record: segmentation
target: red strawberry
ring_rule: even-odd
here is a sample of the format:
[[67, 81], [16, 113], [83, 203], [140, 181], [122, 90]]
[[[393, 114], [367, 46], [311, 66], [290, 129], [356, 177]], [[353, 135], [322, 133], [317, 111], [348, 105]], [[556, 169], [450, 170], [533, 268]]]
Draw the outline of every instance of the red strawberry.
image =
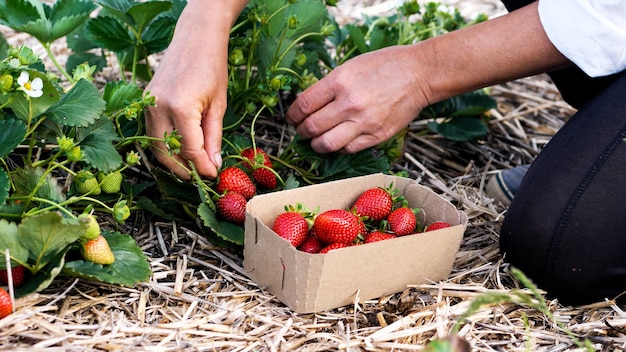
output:
[[448, 223], [443, 221], [438, 221], [431, 224], [426, 228], [425, 232], [431, 231], [439, 229], [446, 228], [452, 226]]
[[10, 296], [8, 292], [2, 288], [0, 288], [0, 319], [1, 319], [9, 315], [13, 312], [13, 307], [12, 302]]
[[364, 243], [371, 243], [380, 241], [385, 240], [396, 238], [397, 236], [393, 234], [380, 231], [373, 231], [366, 237]]
[[392, 210], [394, 200], [389, 190], [379, 187], [373, 188], [367, 190], [360, 195], [355, 202], [352, 209], [361, 217], [366, 217], [374, 221], [380, 221], [386, 218]]
[[268, 161], [271, 165], [271, 161], [264, 150], [260, 148], [256, 148], [256, 152], [252, 147], [248, 147], [241, 152], [241, 156], [246, 159], [243, 165], [248, 169], [252, 169], [256, 165], [261, 165], [259, 164], [265, 165]]
[[[11, 270], [13, 285], [16, 288], [21, 286], [24, 282], [26, 274], [26, 268], [20, 265], [12, 268]], [[8, 285], [9, 281], [8, 280], [8, 273], [6, 269], [4, 270], [0, 270], [0, 282], [4, 285]]]
[[328, 245], [320, 250], [318, 253], [321, 254], [325, 254], [333, 250], [334, 250], [347, 247], [350, 245], [343, 243], [333, 243], [329, 245]]
[[244, 149], [241, 153], [241, 156], [248, 159], [243, 163], [244, 167], [253, 169], [252, 174], [253, 181], [261, 188], [268, 189], [275, 189], [277, 185], [276, 175], [265, 167], [272, 168], [273, 165], [266, 152], [260, 148], [256, 148], [256, 154], [252, 147]]
[[317, 253], [322, 249], [322, 245], [320, 241], [315, 237], [310, 235], [297, 247], [299, 251], [303, 251], [309, 253]]
[[301, 204], [296, 207], [288, 206], [285, 207], [285, 212], [279, 214], [275, 219], [272, 228], [279, 236], [287, 240], [295, 247], [300, 246], [306, 239], [309, 233], [311, 213], [302, 210]]
[[339, 243], [350, 244], [354, 243], [361, 231], [360, 219], [356, 215], [349, 211], [341, 209], [334, 209], [323, 212], [317, 216], [314, 223], [316, 236], [324, 243], [328, 244], [335, 243]]
[[247, 202], [246, 198], [242, 195], [236, 192], [227, 192], [216, 201], [216, 206], [217, 214], [223, 219], [229, 222], [237, 224], [243, 224], [245, 220], [245, 209]]
[[387, 219], [390, 229], [394, 233], [399, 236], [407, 235], [415, 232], [417, 224], [417, 219], [414, 210], [410, 208], [406, 207], [401, 207], [392, 211], [389, 215]]
[[236, 167], [227, 167], [221, 171], [216, 187], [217, 193], [223, 194], [227, 191], [239, 193], [247, 199], [252, 198], [256, 193], [256, 187], [248, 175], [242, 170]]

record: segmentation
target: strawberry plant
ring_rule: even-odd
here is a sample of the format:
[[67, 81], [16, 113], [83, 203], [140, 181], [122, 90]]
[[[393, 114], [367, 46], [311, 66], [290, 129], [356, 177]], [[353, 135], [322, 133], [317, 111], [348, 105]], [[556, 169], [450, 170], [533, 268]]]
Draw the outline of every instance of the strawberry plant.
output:
[[[16, 291], [17, 296], [44, 289], [59, 275], [86, 277], [93, 280], [125, 285], [133, 285], [148, 279], [150, 270], [146, 257], [130, 236], [117, 232], [103, 232], [109, 245], [109, 257], [98, 264], [83, 259], [80, 254], [84, 237], [101, 237], [101, 232], [85, 214], [89, 212], [108, 213], [121, 225], [128, 218], [134, 195], [140, 190], [129, 185], [126, 192], [121, 190], [122, 172], [139, 164], [139, 152], [133, 148], [150, 139], [143, 135], [138, 118], [144, 107], [153, 103], [153, 98], [144, 95], [139, 87], [131, 83], [116, 81], [97, 86], [94, 82], [95, 67], [80, 63], [68, 73], [50, 50], [52, 43], [82, 26], [97, 7], [93, 2], [74, 0], [56, 1], [52, 7], [39, 1], [19, 1], [0, 2], [0, 21], [15, 30], [28, 33], [41, 43], [60, 76], [56, 76], [28, 46], [12, 47], [3, 38], [0, 47], [0, 126], [0, 233], [0, 251], [9, 255], [11, 267], [23, 267], [29, 278]], [[111, 256], [122, 256], [124, 261], [113, 261]], [[0, 269], [6, 269], [5, 261], [0, 261]], [[126, 270], [131, 265], [135, 270]]]
[[[180, 152], [181, 138], [177, 131], [161, 136], [146, 136], [142, 112], [155, 101], [143, 88], [152, 75], [149, 57], [168, 47], [176, 21], [187, 1], [181, 0], [58, 0], [52, 3], [36, 0], [0, 1], [0, 23], [34, 38], [43, 46], [48, 60], [42, 60], [27, 46], [11, 47], [0, 37], [0, 234], [0, 251], [9, 253], [11, 267], [25, 267], [28, 279], [17, 291], [19, 295], [42, 290], [60, 274], [131, 286], [148, 278], [151, 272], [146, 258], [130, 235], [94, 227], [94, 216], [110, 214], [120, 227], [138, 208], [179, 224], [197, 226], [218, 245], [242, 245], [244, 236], [241, 199], [224, 205], [231, 192], [241, 192], [245, 199], [256, 194], [378, 172], [386, 173], [401, 154], [405, 130], [389, 141], [355, 154], [319, 154], [293, 132], [284, 132], [282, 114], [294, 96], [350, 57], [391, 44], [408, 44], [467, 25], [457, 13], [445, 11], [430, 3], [422, 7], [413, 1], [401, 6], [399, 15], [370, 19], [361, 25], [339, 26], [326, 9], [335, 1], [307, 0], [252, 0], [235, 23], [230, 34], [228, 62], [228, 106], [224, 117], [223, 152], [224, 167], [218, 180], [201, 179], [190, 164], [191, 182], [184, 182], [159, 167], [146, 168], [139, 156], [152, 157], [146, 147], [154, 140], [164, 142], [170, 155]], [[432, 129], [453, 139], [469, 139], [477, 135], [474, 122], [494, 105], [483, 91], [437, 104], [425, 110], [421, 117], [437, 119]], [[86, 242], [102, 235], [114, 256], [125, 258], [95, 263], [80, 256]], [[51, 45], [64, 38], [71, 55], [64, 64], [56, 58]], [[356, 219], [357, 233], [366, 233], [364, 221]], [[101, 80], [104, 66], [119, 68]], [[263, 129], [266, 137], [262, 146], [257, 133]], [[408, 20], [411, 14], [420, 14], [420, 20]], [[466, 125], [459, 123], [463, 117], [471, 117]], [[237, 175], [225, 184], [229, 172]], [[7, 265], [0, 261], [0, 271]]]

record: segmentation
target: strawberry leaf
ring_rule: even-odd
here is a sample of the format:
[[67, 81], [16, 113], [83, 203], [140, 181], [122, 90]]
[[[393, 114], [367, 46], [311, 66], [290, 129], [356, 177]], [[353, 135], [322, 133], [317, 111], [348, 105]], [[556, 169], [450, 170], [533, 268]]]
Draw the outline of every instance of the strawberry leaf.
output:
[[58, 179], [54, 177], [43, 169], [26, 166], [27, 167], [15, 169], [15, 177], [13, 177], [15, 190], [16, 195], [20, 195], [27, 196], [32, 194], [35, 189], [37, 190], [34, 194], [36, 197], [59, 203], [65, 200], [65, 196], [63, 192], [62, 185], [58, 185]]
[[106, 108], [105, 112], [107, 115], [111, 115], [125, 108], [129, 102], [141, 99], [143, 92], [136, 85], [122, 81], [121, 81], [107, 83], [104, 89], [103, 98], [106, 102]]
[[2, 18], [3, 23], [17, 31], [28, 33], [43, 43], [50, 43], [66, 35], [81, 25], [88, 19], [90, 14], [97, 7], [92, 2], [80, 0], [62, 0], [56, 1], [53, 7], [41, 2], [36, 2], [21, 0], [5, 1], [0, 8], [0, 18]]
[[92, 125], [86, 128], [81, 128], [77, 130], [77, 139], [84, 154], [83, 160], [95, 168], [105, 173], [108, 173], [118, 169], [123, 162], [122, 156], [115, 148], [112, 142], [117, 140], [118, 138], [111, 120], [107, 118], [100, 118]]
[[442, 123], [438, 123], [434, 121], [428, 122], [428, 127], [433, 131], [451, 140], [458, 141], [471, 141], [486, 135], [488, 131], [487, 127], [478, 117], [456, 117]]
[[5, 170], [4, 169], [0, 169], [0, 204], [4, 204], [9, 194], [10, 184], [9, 176]]
[[131, 236], [117, 232], [110, 232], [104, 231], [103, 235], [106, 239], [115, 257], [115, 263], [108, 265], [103, 265], [81, 260], [68, 261], [63, 268], [62, 275], [75, 276], [98, 281], [103, 282], [131, 287], [148, 280], [152, 272], [146, 256]]
[[0, 121], [0, 158], [7, 156], [11, 152], [23, 141], [27, 131], [24, 123], [20, 120], [12, 118], [7, 117]]
[[26, 263], [28, 259], [29, 253], [28, 249], [20, 243], [18, 233], [17, 226], [15, 223], [2, 219], [0, 222], [0, 232], [3, 236], [0, 236], [0, 255], [0, 269], [6, 269], [6, 266], [4, 258], [4, 250], [9, 249], [13, 264], [18, 264], [13, 261], [14, 259], [22, 263]]
[[64, 218], [60, 212], [45, 212], [37, 215], [25, 217], [18, 226], [18, 234], [20, 243], [30, 251], [30, 256], [35, 262], [34, 267], [36, 272], [53, 260], [56, 255], [65, 250], [67, 246], [79, 239], [83, 235], [86, 230], [88, 225], [74, 219]]
[[49, 118], [60, 125], [85, 127], [94, 123], [101, 115], [106, 107], [106, 103], [100, 96], [98, 89], [91, 83], [84, 79], [80, 79], [69, 92], [62, 97], [60, 101], [50, 108], [47, 112]]
[[201, 203], [198, 208], [197, 212], [199, 217], [203, 220], [203, 224], [221, 238], [229, 242], [239, 245], [243, 245], [244, 239], [244, 231], [243, 227], [232, 223], [218, 220], [214, 211], [205, 203]]
[[97, 44], [98, 46], [112, 51], [119, 52], [130, 49], [134, 47], [134, 42], [127, 30], [118, 20], [112, 17], [95, 17], [86, 22], [85, 33], [86, 38]]
[[60, 273], [65, 263], [65, 256], [70, 246], [68, 246], [54, 256], [47, 265], [46, 265], [29, 278], [22, 286], [16, 289], [16, 297], [22, 297], [28, 294], [41, 291], [48, 287]]
[[171, 9], [172, 5], [172, 1], [159, 1], [153, 0], [146, 2], [141, 2], [134, 5], [127, 10], [127, 13], [133, 21], [129, 23], [138, 33], [142, 33], [145, 29], [158, 15]]

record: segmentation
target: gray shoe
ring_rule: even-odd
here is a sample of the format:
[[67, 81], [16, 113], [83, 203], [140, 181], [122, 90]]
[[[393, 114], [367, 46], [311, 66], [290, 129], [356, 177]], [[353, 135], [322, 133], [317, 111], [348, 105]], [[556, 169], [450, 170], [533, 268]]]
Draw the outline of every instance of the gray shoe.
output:
[[485, 189], [486, 194], [499, 201], [505, 206], [509, 206], [515, 194], [518, 190], [523, 178], [525, 175], [530, 165], [522, 165], [509, 169], [501, 170], [494, 175], [488, 182]]

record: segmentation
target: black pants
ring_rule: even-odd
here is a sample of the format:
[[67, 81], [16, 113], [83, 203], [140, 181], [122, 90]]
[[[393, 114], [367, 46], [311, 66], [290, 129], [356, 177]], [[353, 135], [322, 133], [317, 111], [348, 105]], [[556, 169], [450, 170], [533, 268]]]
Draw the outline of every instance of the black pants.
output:
[[[593, 80], [577, 68], [549, 73], [566, 101], [579, 109], [543, 149], [531, 166], [505, 216], [500, 235], [500, 246], [506, 260], [529, 276], [539, 287], [545, 289], [551, 298], [558, 298], [562, 303], [577, 305], [615, 297], [626, 290], [626, 141], [626, 72]], [[503, 1], [510, 11], [532, 1]]]

